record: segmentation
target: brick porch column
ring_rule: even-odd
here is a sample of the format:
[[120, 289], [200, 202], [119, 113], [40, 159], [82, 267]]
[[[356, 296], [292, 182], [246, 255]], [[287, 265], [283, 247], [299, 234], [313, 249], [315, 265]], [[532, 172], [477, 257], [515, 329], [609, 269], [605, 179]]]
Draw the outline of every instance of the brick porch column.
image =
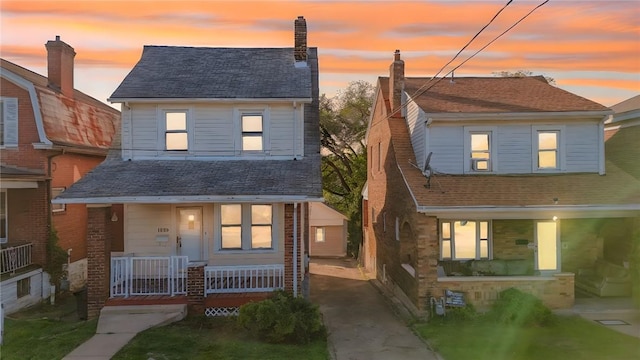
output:
[[[284, 290], [292, 294], [293, 294], [293, 230], [294, 232], [293, 221], [294, 208], [293, 204], [285, 204], [284, 235]], [[303, 239], [300, 230], [303, 223], [309, 224], [307, 222], [303, 222], [300, 216], [301, 214], [300, 209], [305, 204], [299, 203], [298, 206], [297, 232], [298, 236], [297, 242], [298, 248], [297, 252], [298, 262], [298, 280], [297, 287], [299, 296], [303, 296], [302, 289], [303, 274], [301, 274], [300, 266], [303, 260], [302, 251], [302, 243]]]
[[111, 227], [111, 205], [102, 205], [100, 206], [88, 206], [87, 239], [87, 258], [88, 268], [87, 293], [88, 319], [97, 318], [109, 295], [110, 269], [110, 256], [112, 236]]
[[204, 304], [205, 300], [204, 271], [205, 264], [201, 263], [196, 263], [188, 265], [187, 280], [188, 313], [198, 315], [203, 315], [205, 312]]

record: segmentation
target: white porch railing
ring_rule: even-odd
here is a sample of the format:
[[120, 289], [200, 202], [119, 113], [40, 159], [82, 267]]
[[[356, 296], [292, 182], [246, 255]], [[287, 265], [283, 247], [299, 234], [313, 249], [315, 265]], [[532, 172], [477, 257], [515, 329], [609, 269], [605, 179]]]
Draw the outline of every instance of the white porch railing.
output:
[[125, 297], [139, 295], [178, 295], [187, 293], [187, 270], [188, 256], [150, 257], [140, 257], [128, 256], [126, 257], [112, 257], [111, 262], [110, 297], [124, 296]]
[[9, 247], [1, 250], [0, 253], [0, 274], [8, 273], [12, 273], [20, 269], [28, 266], [32, 264], [31, 253], [32, 243], [22, 245]]
[[209, 266], [205, 267], [205, 294], [224, 293], [266, 292], [284, 288], [284, 265], [278, 264], [276, 265], [261, 265], [239, 266]]

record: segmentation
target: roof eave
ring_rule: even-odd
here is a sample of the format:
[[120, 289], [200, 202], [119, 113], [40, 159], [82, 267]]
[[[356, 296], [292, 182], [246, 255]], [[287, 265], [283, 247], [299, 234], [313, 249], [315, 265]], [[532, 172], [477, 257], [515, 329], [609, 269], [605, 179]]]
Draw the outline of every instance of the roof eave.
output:
[[206, 103], [210, 102], [221, 103], [245, 103], [266, 102], [275, 103], [273, 102], [284, 103], [289, 103], [293, 102], [304, 103], [312, 103], [312, 97], [288, 98], [141, 98], [129, 97], [125, 98], [111, 97], [106, 100], [112, 103], [175, 103], [179, 102], [184, 103], [184, 102], [195, 103]]
[[600, 110], [598, 111], [578, 111], [556, 112], [516, 112], [494, 113], [435, 113], [425, 112], [426, 116], [439, 121], [449, 121], [453, 122], [458, 121], [481, 120], [493, 120], [502, 121], [519, 120], [552, 119], [562, 118], [565, 119], [578, 119], [593, 118], [599, 120], [603, 117], [613, 114], [613, 110]]
[[462, 217], [466, 218], [483, 219], [546, 219], [550, 220], [555, 216], [560, 219], [573, 218], [617, 217], [640, 216], [640, 204], [593, 204], [589, 205], [539, 206], [538, 205], [522, 206], [493, 206], [489, 205], [481, 206], [417, 206], [417, 212], [440, 218], [458, 218]]
[[246, 203], [264, 202], [273, 203], [313, 202], [321, 202], [325, 200], [321, 197], [302, 195], [196, 195], [194, 196], [121, 196], [105, 197], [83, 198], [57, 198], [51, 201], [55, 204], [102, 204], [125, 203], [165, 204], [172, 203], [200, 203], [223, 202]]

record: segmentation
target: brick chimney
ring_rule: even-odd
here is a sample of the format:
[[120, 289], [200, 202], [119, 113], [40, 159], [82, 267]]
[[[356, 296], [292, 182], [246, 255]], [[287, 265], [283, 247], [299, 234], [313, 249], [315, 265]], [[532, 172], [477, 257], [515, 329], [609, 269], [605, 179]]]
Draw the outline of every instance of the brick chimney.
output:
[[306, 21], [303, 16], [298, 16], [294, 23], [294, 57], [296, 62], [306, 62], [307, 58], [307, 30]]
[[[398, 109], [401, 105], [401, 97], [404, 86], [404, 62], [400, 56], [400, 50], [395, 50], [394, 56], [394, 60], [390, 67], [389, 89], [390, 103], [391, 110], [392, 112]], [[402, 112], [401, 111], [394, 115], [396, 116], [400, 116]]]
[[76, 54], [74, 50], [71, 46], [60, 40], [60, 36], [56, 35], [55, 41], [50, 40], [45, 44], [48, 56], [48, 86], [59, 91], [64, 95], [73, 99], [74, 85], [74, 58]]

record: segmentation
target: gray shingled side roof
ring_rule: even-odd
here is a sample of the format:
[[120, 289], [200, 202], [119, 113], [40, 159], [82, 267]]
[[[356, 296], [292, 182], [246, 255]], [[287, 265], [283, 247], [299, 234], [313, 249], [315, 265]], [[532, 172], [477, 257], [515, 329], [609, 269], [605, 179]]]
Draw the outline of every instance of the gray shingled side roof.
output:
[[180, 160], [141, 160], [137, 161], [107, 160], [91, 171], [60, 195], [56, 199], [156, 197], [160, 198], [175, 197], [210, 196], [294, 196], [318, 198], [322, 197], [320, 166], [320, 156], [316, 155], [299, 160], [268, 160], [256, 161], [238, 160], [216, 161]]
[[293, 48], [220, 48], [157, 46], [145, 46], [141, 58], [111, 96], [110, 100], [137, 98], [296, 98], [312, 98], [311, 76], [309, 67], [295, 67]]

